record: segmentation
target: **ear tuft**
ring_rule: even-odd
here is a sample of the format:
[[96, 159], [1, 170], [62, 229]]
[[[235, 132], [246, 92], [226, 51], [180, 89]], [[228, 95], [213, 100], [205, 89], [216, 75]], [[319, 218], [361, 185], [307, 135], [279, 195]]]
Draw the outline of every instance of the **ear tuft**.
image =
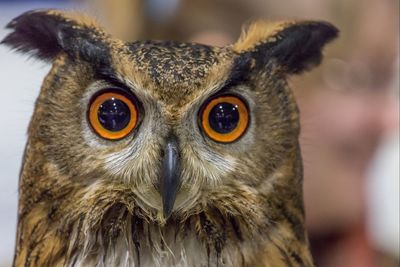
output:
[[284, 22], [268, 23], [259, 21], [250, 25], [246, 31], [244, 31], [239, 39], [233, 46], [233, 50], [240, 54], [248, 54], [255, 59], [258, 66], [262, 67], [271, 60], [275, 60], [280, 67], [284, 69], [287, 73], [295, 74], [308, 69], [319, 64], [322, 58], [322, 50], [325, 45], [338, 36], [338, 30], [334, 26], [326, 22], [315, 21], [293, 22]]
[[55, 16], [48, 16], [46, 11], [35, 10], [27, 12], [12, 20], [5, 28], [13, 30], [12, 32], [3, 39], [1, 43], [9, 46], [23, 53], [31, 53], [37, 57], [45, 60], [52, 59], [61, 49], [57, 37], [59, 29], [58, 20]]
[[261, 20], [250, 23], [247, 27], [243, 27], [242, 32], [237, 42], [233, 45], [233, 50], [238, 53], [241, 53], [253, 50], [255, 47], [264, 43], [276, 41], [274, 37], [282, 30], [288, 26], [291, 22], [271, 22]]
[[7, 35], [1, 43], [9, 46], [18, 51], [25, 53], [29, 53], [40, 59], [47, 60], [51, 60], [62, 51], [72, 50], [67, 45], [77, 45], [77, 37], [88, 36], [87, 32], [95, 32], [98, 28], [97, 23], [91, 18], [82, 14], [70, 12], [62, 12], [54, 10], [34, 10], [25, 13], [14, 19], [5, 28], [12, 29], [11, 33]]

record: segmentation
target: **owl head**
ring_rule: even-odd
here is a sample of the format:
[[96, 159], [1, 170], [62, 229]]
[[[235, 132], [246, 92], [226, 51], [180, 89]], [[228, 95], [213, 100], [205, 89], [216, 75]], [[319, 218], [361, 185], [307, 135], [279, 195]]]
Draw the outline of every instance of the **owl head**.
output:
[[[323, 46], [337, 36], [337, 29], [325, 22], [305, 21], [291, 21], [272, 23], [257, 21], [247, 26], [236, 43], [223, 47], [168, 41], [147, 41], [125, 42], [109, 35], [90, 18], [72, 13], [49, 10], [27, 12], [7, 24], [11, 32], [2, 42], [17, 50], [52, 63], [52, 68], [43, 83], [29, 128], [29, 137], [21, 177], [21, 213], [28, 212], [34, 208], [33, 203], [49, 199], [45, 210], [55, 212], [62, 210], [72, 218], [82, 214], [93, 216], [93, 220], [104, 217], [108, 209], [117, 205], [147, 220], [163, 224], [170, 218], [176, 220], [190, 217], [205, 210], [216, 209], [222, 214], [259, 218], [274, 203], [282, 204], [291, 201], [293, 207], [302, 209], [301, 184], [301, 164], [298, 141], [299, 133], [299, 115], [295, 100], [287, 84], [287, 78], [319, 64]], [[279, 213], [271, 209], [269, 214]]]

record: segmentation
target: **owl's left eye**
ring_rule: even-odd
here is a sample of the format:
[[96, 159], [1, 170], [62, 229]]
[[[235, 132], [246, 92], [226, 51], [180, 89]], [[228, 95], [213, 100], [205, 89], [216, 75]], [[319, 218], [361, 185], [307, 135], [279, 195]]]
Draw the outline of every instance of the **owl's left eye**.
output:
[[90, 102], [90, 105], [88, 115], [89, 122], [93, 129], [100, 137], [111, 140], [117, 140], [126, 137], [136, 127], [138, 119], [138, 111], [134, 97], [122, 90], [116, 89], [108, 89], [102, 91], [94, 96]]
[[239, 139], [245, 132], [249, 123], [249, 113], [248, 106], [242, 98], [234, 95], [221, 95], [213, 98], [206, 102], [206, 103], [201, 110], [200, 114], [201, 126], [206, 135], [213, 140], [222, 143], [230, 143]]

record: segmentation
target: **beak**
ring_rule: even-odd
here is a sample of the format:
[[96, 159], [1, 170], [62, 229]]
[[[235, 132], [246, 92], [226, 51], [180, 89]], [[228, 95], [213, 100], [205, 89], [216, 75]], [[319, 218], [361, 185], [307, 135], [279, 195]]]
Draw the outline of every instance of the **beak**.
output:
[[172, 135], [167, 139], [166, 146], [164, 149], [164, 156], [162, 162], [160, 188], [159, 188], [162, 199], [163, 205], [163, 214], [165, 219], [169, 218], [172, 212], [177, 193], [180, 183], [180, 172], [179, 151], [176, 136]]

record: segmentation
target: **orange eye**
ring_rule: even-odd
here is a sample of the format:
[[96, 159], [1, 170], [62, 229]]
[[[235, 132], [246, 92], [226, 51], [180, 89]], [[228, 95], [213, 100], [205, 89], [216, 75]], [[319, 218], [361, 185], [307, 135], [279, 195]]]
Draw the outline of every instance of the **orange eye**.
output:
[[225, 143], [229, 143], [238, 140], [243, 135], [247, 128], [249, 123], [249, 112], [247, 106], [243, 100], [236, 96], [232, 95], [224, 95], [218, 96], [206, 103], [201, 112], [201, 125], [206, 135], [215, 141]]
[[93, 129], [100, 137], [111, 140], [117, 140], [125, 137], [136, 127], [138, 119], [138, 111], [132, 96], [122, 90], [110, 89], [101, 92], [93, 97], [90, 103], [88, 114], [89, 121]]

